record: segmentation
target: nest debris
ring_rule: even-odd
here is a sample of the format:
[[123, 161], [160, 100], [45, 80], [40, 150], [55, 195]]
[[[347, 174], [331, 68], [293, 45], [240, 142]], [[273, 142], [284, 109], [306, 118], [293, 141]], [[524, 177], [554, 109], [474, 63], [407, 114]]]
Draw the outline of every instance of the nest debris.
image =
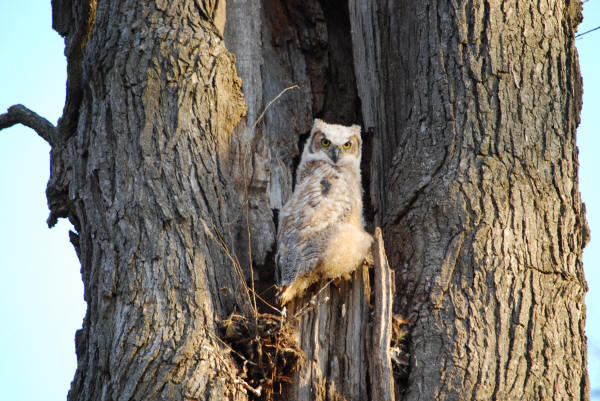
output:
[[296, 342], [294, 328], [288, 320], [284, 317], [266, 313], [258, 313], [254, 316], [249, 318], [233, 312], [228, 318], [221, 322], [221, 328], [225, 340], [236, 353], [231, 353], [238, 364], [238, 376], [258, 391], [252, 395], [254, 399], [270, 401], [275, 399], [274, 396], [282, 393], [282, 383], [290, 383], [293, 374], [305, 358], [304, 354]]

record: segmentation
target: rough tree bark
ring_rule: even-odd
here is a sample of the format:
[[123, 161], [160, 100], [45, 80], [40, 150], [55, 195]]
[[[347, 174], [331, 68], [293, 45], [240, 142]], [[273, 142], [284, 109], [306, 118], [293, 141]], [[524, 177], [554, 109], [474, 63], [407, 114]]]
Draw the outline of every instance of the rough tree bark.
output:
[[586, 358], [584, 294], [587, 288], [583, 275], [581, 256], [588, 234], [578, 186], [576, 131], [581, 103], [581, 82], [573, 33], [582, 16], [580, 1], [501, 2], [487, 1], [370, 2], [351, 1], [355, 63], [365, 125], [375, 127], [372, 192], [379, 222], [383, 224], [390, 262], [398, 274], [396, 310], [409, 318], [411, 367], [404, 400], [481, 399], [573, 400], [589, 398]]
[[[54, 0], [52, 25], [64, 37], [69, 76], [64, 114], [56, 127], [20, 105], [0, 116], [0, 129], [19, 122], [30, 126], [51, 144], [51, 175], [47, 191], [51, 225], [67, 216], [76, 228], [70, 237], [79, 257], [88, 308], [82, 329], [76, 335], [78, 366], [68, 400], [244, 400], [258, 393], [243, 381], [232, 353], [222, 342], [219, 321], [235, 312], [251, 315], [255, 305], [248, 286], [272, 301], [276, 214], [293, 189], [294, 167], [314, 116], [336, 123], [364, 124], [363, 177], [368, 227], [382, 226], [395, 282], [394, 311], [409, 320], [407, 344], [410, 360], [408, 376], [389, 383], [389, 361], [385, 357], [390, 339], [390, 276], [362, 267], [351, 281], [319, 293], [318, 305], [300, 318], [296, 337], [307, 357], [280, 398], [295, 400], [374, 400], [589, 399], [584, 328], [586, 287], [580, 257], [588, 235], [578, 187], [575, 135], [581, 100], [581, 85], [573, 33], [580, 19], [580, 1], [546, 0], [540, 2], [341, 0], [132, 1]], [[255, 123], [268, 102], [293, 84], [300, 88], [286, 93]]]

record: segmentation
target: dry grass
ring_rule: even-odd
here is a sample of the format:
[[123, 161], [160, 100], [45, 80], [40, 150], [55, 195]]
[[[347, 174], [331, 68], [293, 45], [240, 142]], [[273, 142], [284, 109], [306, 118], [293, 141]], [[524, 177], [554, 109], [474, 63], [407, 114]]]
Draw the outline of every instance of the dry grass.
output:
[[264, 313], [260, 313], [250, 318], [234, 313], [221, 323], [224, 340], [236, 351], [232, 354], [238, 365], [238, 376], [257, 390], [252, 398], [270, 401], [282, 392], [282, 383], [289, 383], [293, 374], [304, 358], [304, 354], [298, 346], [295, 339], [294, 330], [290, 322], [281, 316]]

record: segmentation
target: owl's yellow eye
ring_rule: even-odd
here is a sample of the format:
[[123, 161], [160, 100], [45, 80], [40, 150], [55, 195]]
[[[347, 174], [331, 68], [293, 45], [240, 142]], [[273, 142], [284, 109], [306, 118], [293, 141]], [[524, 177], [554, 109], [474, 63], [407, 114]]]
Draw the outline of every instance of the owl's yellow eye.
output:
[[352, 145], [353, 144], [349, 141], [343, 144], [343, 149], [346, 150], [350, 149]]
[[328, 139], [324, 138], [322, 138], [320, 142], [320, 143], [322, 147], [326, 147], [330, 146], [330, 141]]

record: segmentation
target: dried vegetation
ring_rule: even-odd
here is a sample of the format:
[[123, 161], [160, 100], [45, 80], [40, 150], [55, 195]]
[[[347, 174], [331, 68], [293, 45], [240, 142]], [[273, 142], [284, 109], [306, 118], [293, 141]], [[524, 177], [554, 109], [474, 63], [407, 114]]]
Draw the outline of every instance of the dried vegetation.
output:
[[304, 358], [304, 354], [297, 344], [291, 322], [283, 317], [266, 313], [259, 313], [250, 318], [234, 313], [221, 323], [224, 339], [229, 343], [234, 351], [234, 358], [238, 364], [240, 378], [244, 380], [257, 391], [253, 394], [257, 399], [268, 400], [273, 400], [276, 394], [281, 394], [282, 384], [291, 382], [291, 377]]

